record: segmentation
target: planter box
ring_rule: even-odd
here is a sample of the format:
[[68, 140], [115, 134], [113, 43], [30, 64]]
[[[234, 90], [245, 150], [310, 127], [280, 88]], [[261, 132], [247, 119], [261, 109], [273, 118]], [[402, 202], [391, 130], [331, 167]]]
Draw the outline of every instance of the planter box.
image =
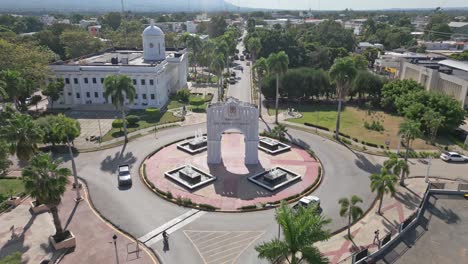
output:
[[50, 235], [49, 240], [55, 250], [58, 250], [63, 249], [76, 247], [76, 238], [72, 232], [71, 231], [67, 231], [69, 232], [69, 237], [66, 239], [60, 242], [56, 242], [54, 238], [54, 236], [51, 236]]
[[19, 205], [20, 204], [22, 200], [21, 197], [13, 197], [13, 198], [6, 201], [7, 204], [10, 205], [15, 206], [15, 207]]
[[37, 206], [35, 206], [35, 202], [37, 201], [31, 201], [30, 203], [32, 212], [35, 214], [38, 214], [49, 211], [49, 209], [46, 205], [42, 204]]

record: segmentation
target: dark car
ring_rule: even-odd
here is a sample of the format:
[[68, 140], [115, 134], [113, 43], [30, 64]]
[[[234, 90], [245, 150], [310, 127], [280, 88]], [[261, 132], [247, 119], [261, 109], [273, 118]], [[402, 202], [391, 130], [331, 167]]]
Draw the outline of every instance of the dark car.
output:
[[130, 168], [129, 165], [120, 165], [118, 169], [118, 183], [119, 187], [132, 185], [132, 180], [130, 172]]

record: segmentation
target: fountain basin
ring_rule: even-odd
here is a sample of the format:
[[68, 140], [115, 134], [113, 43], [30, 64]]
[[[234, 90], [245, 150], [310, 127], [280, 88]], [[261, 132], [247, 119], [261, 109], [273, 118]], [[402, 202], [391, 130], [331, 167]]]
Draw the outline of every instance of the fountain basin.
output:
[[194, 154], [199, 153], [207, 149], [207, 139], [206, 135], [201, 137], [197, 137], [190, 140], [185, 141], [177, 145], [177, 148], [191, 154]]
[[272, 192], [278, 189], [294, 182], [301, 179], [301, 175], [281, 167], [274, 167], [276, 168], [259, 173], [248, 178], [252, 182]]
[[216, 177], [210, 174], [205, 172], [198, 168], [190, 165], [186, 165], [179, 167], [170, 171], [165, 172], [165, 176], [171, 179], [180, 185], [190, 190], [194, 190], [215, 180], [216, 180]]
[[265, 137], [260, 138], [260, 139], [258, 148], [266, 152], [271, 155], [275, 155], [277, 154], [291, 149], [292, 148], [288, 145], [283, 143], [277, 140]]

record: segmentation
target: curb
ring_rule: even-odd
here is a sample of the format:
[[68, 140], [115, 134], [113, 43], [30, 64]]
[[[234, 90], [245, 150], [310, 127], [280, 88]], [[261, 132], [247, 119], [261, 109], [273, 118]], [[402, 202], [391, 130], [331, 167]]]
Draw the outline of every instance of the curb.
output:
[[118, 232], [132, 241], [137, 241], [143, 248], [143, 250], [147, 252], [155, 264], [161, 264], [163, 263], [161, 257], [152, 248], [148, 247], [143, 243], [139, 243], [138, 239], [133, 237], [133, 236], [110, 221], [104, 216], [99, 212], [95, 206], [90, 195], [88, 185], [86, 180], [80, 177], [77, 178], [84, 183], [84, 187], [83, 189], [85, 194], [87, 198], [87, 201], [90, 206], [91, 210], [97, 215], [100, 220]]
[[[273, 202], [279, 202], [272, 205], [274, 206], [258, 208], [246, 210], [209, 210], [195, 206], [186, 206], [177, 204], [175, 199], [170, 199], [163, 195], [158, 192], [153, 188], [145, 177], [146, 173], [144, 166], [147, 159], [151, 157], [162, 149], [166, 147], [174, 144], [180, 142], [193, 138], [193, 136], [182, 139], [172, 142], [164, 145], [158, 148], [145, 157], [142, 161], [139, 166], [139, 176], [142, 181], [148, 189], [161, 198], [167, 201], [183, 207], [196, 209], [198, 210], [210, 212], [231, 213], [243, 213], [252, 212], [263, 211], [279, 207], [279, 206], [283, 200], [275, 201]], [[301, 198], [310, 194], [314, 191], [321, 185], [325, 172], [323, 165], [319, 158], [314, 154], [312, 157], [318, 162], [319, 166], [319, 171], [321, 171], [316, 180], [311, 186], [314, 186], [305, 193], [301, 194], [297, 197], [286, 201], [288, 205], [289, 204], [296, 202], [301, 199]], [[304, 150], [308, 150], [295, 143], [289, 143]]]

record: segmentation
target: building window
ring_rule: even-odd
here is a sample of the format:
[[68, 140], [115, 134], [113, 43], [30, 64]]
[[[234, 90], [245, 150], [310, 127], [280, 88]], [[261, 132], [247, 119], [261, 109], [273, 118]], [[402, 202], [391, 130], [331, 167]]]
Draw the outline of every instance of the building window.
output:
[[99, 96], [98, 92], [94, 92], [94, 97], [96, 98], [100, 97]]
[[86, 97], [89, 98], [90, 98], [90, 92], [86, 92]]
[[74, 84], [78, 84], [78, 78], [74, 78]]
[[76, 98], [79, 99], [80, 97], [80, 93], [78, 91], [76, 94]]
[[65, 82], [66, 84], [70, 84], [70, 79], [69, 78], [65, 78]]
[[72, 93], [70, 92], [68, 92], [68, 96], [72, 96]]
[[135, 94], [135, 99], [138, 99], [138, 94]]
[[88, 82], [88, 78], [84, 78], [84, 83], [87, 84]]
[[151, 94], [150, 96], [151, 100], [155, 100], [155, 94]]
[[145, 85], [146, 81], [145, 83], [145, 79], [142, 79], [141, 81], [141, 85]]
[[103, 92], [102, 95], [103, 99], [105, 96]]
[[151, 86], [154, 85], [154, 79], [153, 81], [151, 78], [150, 83]]
[[104, 81], [104, 78], [100, 78], [101, 85]]
[[133, 79], [133, 85], [136, 85], [137, 83], [136, 79]]
[[143, 99], [146, 100], [147, 98], [147, 94], [142, 94]]
[[97, 82], [96, 78], [92, 78], [93, 85], [94, 84], [98, 83]]

